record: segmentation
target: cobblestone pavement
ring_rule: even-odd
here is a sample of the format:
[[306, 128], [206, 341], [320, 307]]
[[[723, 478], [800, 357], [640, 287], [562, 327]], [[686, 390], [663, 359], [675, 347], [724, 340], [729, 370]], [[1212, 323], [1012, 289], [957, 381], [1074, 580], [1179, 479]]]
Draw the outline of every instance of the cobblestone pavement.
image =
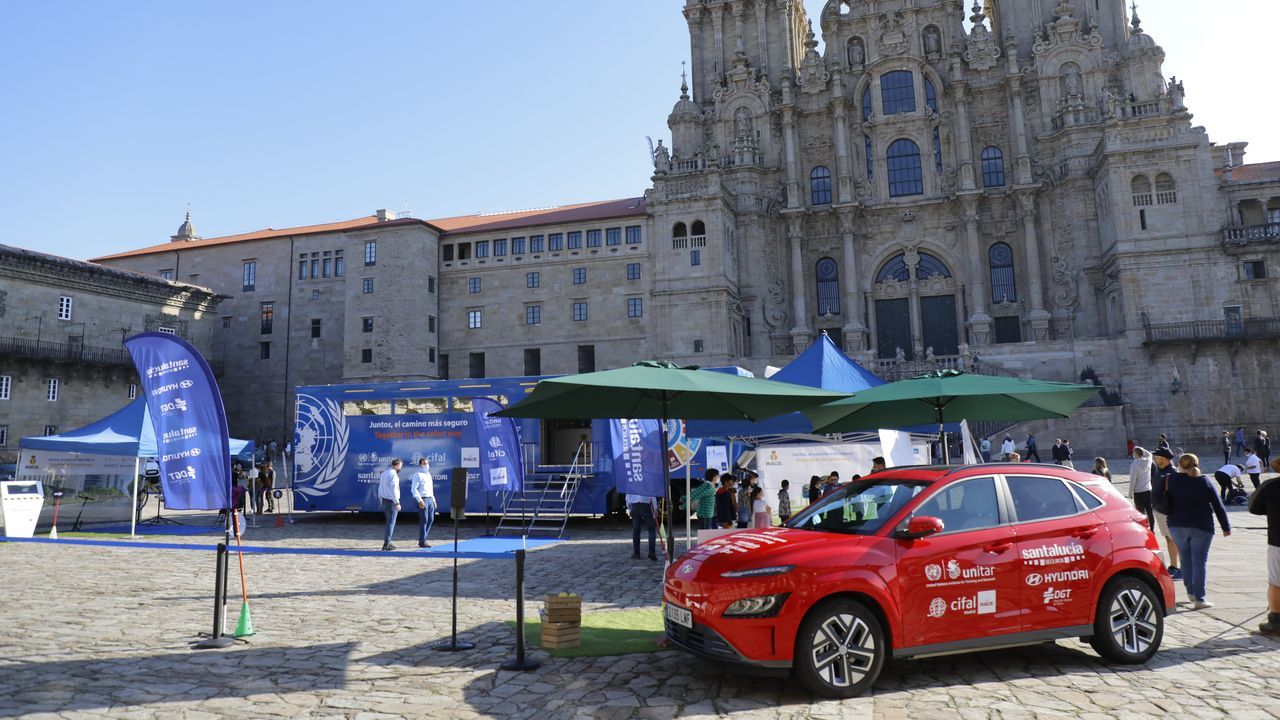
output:
[[[497, 664], [513, 655], [514, 567], [509, 560], [462, 560], [460, 629], [478, 649], [449, 655], [428, 648], [449, 632], [450, 560], [409, 557], [349, 557], [246, 555], [256, 637], [232, 650], [192, 653], [185, 643], [210, 625], [213, 557], [206, 553], [43, 544], [0, 544], [0, 616], [7, 631], [0, 639], [0, 715], [30, 718], [145, 718], [284, 717], [373, 719], [386, 717], [653, 718], [730, 716], [736, 718], [1130, 718], [1156, 716], [1211, 718], [1280, 718], [1280, 641], [1252, 633], [1265, 608], [1264, 519], [1235, 510], [1233, 537], [1214, 539], [1208, 588], [1217, 608], [1179, 612], [1169, 618], [1163, 648], [1148, 666], [1108, 666], [1079, 641], [902, 663], [888, 668], [871, 696], [841, 702], [816, 700], [788, 681], [737, 676], [677, 651], [608, 658], [557, 660], [533, 649], [543, 668], [527, 673], [500, 671]], [[582, 594], [586, 611], [657, 604], [661, 569], [655, 562], [629, 560], [629, 532], [594, 521], [571, 527], [573, 540], [529, 553], [527, 598], [567, 590]], [[377, 521], [340, 516], [254, 530], [254, 544], [373, 549], [381, 542]], [[401, 526], [397, 534], [407, 546], [416, 528]], [[432, 540], [442, 541], [448, 531], [438, 525]], [[482, 528], [471, 525], [463, 534], [476, 537]]]

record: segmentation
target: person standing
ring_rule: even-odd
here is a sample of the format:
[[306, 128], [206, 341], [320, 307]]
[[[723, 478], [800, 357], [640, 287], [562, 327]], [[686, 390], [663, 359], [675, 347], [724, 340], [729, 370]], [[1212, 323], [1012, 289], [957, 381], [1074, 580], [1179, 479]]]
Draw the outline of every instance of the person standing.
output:
[[383, 472], [379, 479], [378, 492], [381, 503], [386, 519], [384, 539], [382, 550], [387, 551], [395, 550], [392, 540], [397, 517], [400, 507], [400, 481], [399, 472], [403, 465], [401, 458], [394, 458], [387, 470]]
[[752, 519], [753, 517], [752, 526], [755, 529], [766, 529], [772, 527], [772, 510], [767, 504], [764, 498], [763, 488], [758, 485], [753, 485], [751, 489]]
[[1063, 456], [1062, 451], [1062, 438], [1057, 438], [1051, 449], [1051, 459], [1054, 464], [1062, 465]]
[[1140, 446], [1135, 446], [1132, 455], [1133, 459], [1129, 471], [1129, 490], [1130, 498], [1136, 509], [1147, 516], [1149, 529], [1156, 530], [1156, 524], [1152, 508], [1151, 495], [1152, 480], [1151, 473], [1152, 462], [1148, 452]]
[[887, 469], [887, 464], [885, 458], [881, 456], [873, 457], [871, 469], [868, 474], [878, 473]]
[[778, 510], [781, 523], [785, 523], [789, 518], [791, 514], [791, 499], [789, 495], [789, 479], [783, 479], [778, 494]]
[[1105, 458], [1101, 457], [1096, 457], [1094, 463], [1092, 474], [1104, 477], [1109, 481], [1112, 481], [1112, 477]]
[[1006, 462], [1013, 462], [1012, 457], [1016, 452], [1016, 445], [1010, 436], [1006, 435], [1001, 447], [1001, 451], [1002, 459]]
[[1243, 456], [1245, 449], [1245, 441], [1246, 435], [1243, 425], [1237, 428], [1234, 434], [1234, 450], [1236, 455]]
[[1230, 459], [1232, 446], [1232, 442], [1229, 431], [1223, 429], [1221, 440], [1220, 438], [1221, 450], [1223, 453], [1224, 459], [1223, 461], [1224, 465], [1230, 463]]
[[980, 454], [983, 463], [991, 463], [991, 442], [989, 437], [983, 437], [980, 443]]
[[1072, 460], [1073, 452], [1074, 452], [1070, 445], [1070, 441], [1064, 439], [1062, 442], [1062, 450], [1063, 460], [1061, 464], [1069, 469], [1074, 470], [1074, 465]]
[[1183, 561], [1183, 580], [1185, 588], [1196, 610], [1214, 607], [1206, 595], [1206, 574], [1208, 554], [1214, 533], [1214, 515], [1226, 538], [1232, 534], [1224, 503], [1200, 469], [1198, 456], [1187, 452], [1178, 458], [1178, 471], [1170, 475], [1166, 495], [1170, 507], [1169, 524]]
[[737, 493], [737, 515], [736, 522], [738, 529], [747, 528], [751, 522], [751, 495], [754, 484], [754, 478], [749, 471], [744, 474], [743, 480]]
[[813, 475], [808, 486], [806, 498], [807, 504], [811, 504], [815, 502], [820, 498], [821, 492], [822, 479], [818, 475]]
[[715, 521], [715, 486], [719, 476], [719, 471], [713, 468], [706, 470], [705, 479], [691, 489], [689, 499], [697, 516], [699, 529], [713, 529]]
[[1254, 449], [1260, 460], [1263, 468], [1267, 468], [1270, 463], [1270, 458], [1271, 454], [1270, 449], [1269, 438], [1265, 430], [1259, 429], [1254, 440]]
[[419, 519], [419, 531], [418, 548], [428, 548], [427, 539], [437, 511], [437, 505], [434, 493], [434, 483], [428, 459], [424, 456], [419, 459], [418, 467], [411, 477], [411, 494], [417, 504]]
[[265, 501], [267, 512], [275, 513], [274, 494], [275, 473], [271, 461], [263, 462], [259, 477], [259, 486], [262, 492], [262, 497]]
[[1177, 545], [1174, 540], [1168, 522], [1168, 505], [1165, 500], [1165, 493], [1168, 486], [1168, 478], [1174, 471], [1171, 451], [1167, 447], [1157, 449], [1152, 455], [1152, 497], [1157, 533], [1165, 539], [1170, 561], [1168, 567], [1171, 577], [1176, 580], [1184, 578], [1179, 566], [1180, 556]]
[[1260, 477], [1263, 466], [1259, 457], [1253, 448], [1247, 447], [1244, 450], [1244, 470], [1249, 476], [1255, 490], [1259, 489], [1260, 483]]
[[627, 493], [626, 500], [632, 520], [633, 560], [640, 559], [640, 542], [642, 529], [648, 531], [648, 556], [650, 560], [656, 561], [656, 535], [657, 529], [654, 508], [654, 497]]
[[1026, 452], [1025, 456], [1029, 461], [1033, 456], [1038, 464], [1041, 460], [1041, 459], [1038, 453], [1038, 449], [1036, 437], [1032, 434], [1029, 434], [1026, 441]]
[[246, 513], [261, 514], [262, 511], [261, 506], [262, 499], [259, 489], [258, 479], [260, 474], [260, 467], [255, 461], [249, 468], [246, 474], [246, 489], [249, 506], [246, 510]]
[[737, 517], [737, 500], [735, 488], [736, 478], [731, 474], [720, 475], [721, 487], [717, 489], [715, 497], [715, 515], [716, 521], [723, 530], [734, 527]]
[[[1261, 632], [1280, 636], [1280, 475], [1265, 481], [1253, 494], [1248, 505], [1249, 513], [1266, 516], [1267, 520], [1268, 614], [1267, 620], [1259, 626]], [[1280, 474], [1280, 457], [1270, 462], [1270, 469]]]

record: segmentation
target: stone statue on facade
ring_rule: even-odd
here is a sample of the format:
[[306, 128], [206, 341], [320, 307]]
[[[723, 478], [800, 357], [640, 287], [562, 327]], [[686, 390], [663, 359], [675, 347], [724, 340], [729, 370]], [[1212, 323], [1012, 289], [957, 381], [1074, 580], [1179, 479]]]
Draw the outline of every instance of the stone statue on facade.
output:
[[903, 363], [906, 359], [904, 350], [899, 346], [895, 346], [895, 363]]
[[1117, 117], [1119, 110], [1119, 99], [1116, 93], [1109, 87], [1104, 87], [1100, 92], [1099, 96], [1100, 102], [1100, 111], [1103, 117], [1108, 119]]
[[661, 137], [654, 152], [654, 164], [656, 172], [668, 172], [671, 164], [671, 157], [668, 148], [665, 147]]
[[1174, 76], [1170, 80], [1168, 92], [1172, 109], [1185, 109], [1185, 89], [1183, 83]]
[[934, 26], [929, 26], [924, 30], [923, 39], [924, 50], [927, 57], [935, 57], [941, 55], [941, 36], [939, 30]]
[[1075, 96], [1079, 96], [1081, 92], [1081, 79], [1079, 70], [1073, 66], [1067, 69], [1064, 78], [1065, 94], [1070, 97]]
[[861, 67], [865, 61], [865, 49], [862, 39], [858, 37], [853, 37], [848, 41], [847, 50], [847, 57], [850, 68], [856, 68]]
[[735, 136], [736, 140], [748, 140], [752, 139], [752, 123], [749, 111], [744, 107], [739, 107], [734, 116]]

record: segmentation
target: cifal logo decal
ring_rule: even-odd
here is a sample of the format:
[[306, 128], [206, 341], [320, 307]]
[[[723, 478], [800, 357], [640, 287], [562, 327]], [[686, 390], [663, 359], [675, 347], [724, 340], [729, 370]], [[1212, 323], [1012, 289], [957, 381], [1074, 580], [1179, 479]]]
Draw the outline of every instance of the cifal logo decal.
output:
[[947, 604], [945, 600], [941, 598], [934, 598], [929, 605], [928, 616], [931, 618], [940, 618], [946, 614], [947, 608]]
[[941, 618], [949, 612], [962, 615], [980, 615], [991, 614], [996, 611], [996, 590], [984, 590], [975, 594], [954, 598], [948, 603], [942, 598], [935, 597], [930, 603], [928, 610], [928, 616], [934, 619]]
[[1031, 565], [1041, 566], [1059, 564], [1065, 564], [1082, 561], [1086, 552], [1081, 544], [1072, 542], [1067, 544], [1055, 544], [1024, 548], [1021, 552], [1022, 559]]
[[959, 560], [953, 558], [943, 564], [935, 563], [927, 564], [924, 568], [926, 587], [941, 587], [954, 585], [975, 584], [985, 583], [993, 579], [995, 575], [995, 567], [983, 565], [962, 566]]
[[1060, 605], [1070, 600], [1072, 593], [1072, 589], [1067, 588], [1061, 589], [1057, 589], [1053, 586], [1049, 586], [1043, 593], [1043, 597], [1045, 605]]
[[1090, 576], [1089, 570], [1068, 570], [1048, 573], [1043, 574], [1039, 573], [1032, 573], [1026, 576], [1026, 584], [1031, 587], [1037, 587], [1044, 583], [1061, 583], [1088, 580]]

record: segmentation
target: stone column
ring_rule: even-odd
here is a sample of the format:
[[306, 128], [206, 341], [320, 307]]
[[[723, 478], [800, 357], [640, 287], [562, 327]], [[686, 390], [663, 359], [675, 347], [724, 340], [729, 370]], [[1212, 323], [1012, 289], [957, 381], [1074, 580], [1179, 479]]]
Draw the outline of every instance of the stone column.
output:
[[795, 209], [803, 207], [801, 186], [799, 180], [796, 129], [794, 119], [794, 111], [791, 85], [789, 81], [784, 83], [782, 90], [782, 116], [787, 182], [787, 208]]
[[801, 353], [807, 346], [812, 333], [807, 324], [807, 287], [805, 282], [804, 263], [802, 248], [802, 217], [797, 214], [788, 218], [788, 236], [790, 252], [792, 304], [793, 306], [794, 322], [790, 333], [792, 337], [795, 353]]
[[766, 12], [766, 7], [764, 2], [755, 2], [758, 41], [760, 48], [760, 54], [758, 61], [760, 67], [769, 68], [768, 38], [767, 35]]
[[844, 284], [844, 294], [843, 311], [845, 315], [843, 330], [845, 337], [844, 350], [853, 353], [859, 353], [865, 350], [865, 327], [862, 321], [862, 293], [855, 248], [854, 224], [855, 218], [853, 208], [841, 208], [840, 213], [840, 228], [843, 251], [842, 273]]
[[[1012, 138], [1015, 151], [1015, 183], [1020, 185], [1030, 183], [1032, 179], [1031, 164], [1028, 147], [1027, 131], [1021, 90], [1022, 74], [1010, 75], [1011, 122], [1013, 134]], [[1011, 66], [1016, 65], [1016, 60], [1011, 60]]]
[[[713, 35], [715, 51], [714, 62], [709, 70], [714, 73], [723, 72], [726, 68], [724, 48], [723, 7], [711, 9], [710, 13], [712, 21]], [[713, 89], [720, 79], [712, 74], [706, 87]]]
[[844, 95], [843, 72], [837, 64], [833, 74], [833, 106], [835, 141], [837, 156], [837, 198], [840, 203], [852, 203], [852, 162], [848, 145], [847, 108]]
[[701, 99], [701, 88], [709, 86], [709, 80], [702, 75], [706, 72], [706, 64], [703, 59], [704, 55], [703, 42], [703, 28], [702, 15], [700, 11], [694, 10], [689, 13], [687, 17], [690, 35], [692, 39], [692, 49], [691, 58], [693, 66], [692, 79], [693, 86], [692, 93], [693, 97]]
[[969, 195], [962, 197], [966, 237], [966, 249], [969, 256], [968, 281], [967, 285], [972, 306], [968, 324], [970, 328], [971, 344], [975, 346], [984, 346], [990, 343], [992, 319], [987, 312], [988, 304], [987, 289], [986, 254], [983, 250], [978, 224], [978, 195]]
[[1036, 226], [1036, 204], [1034, 191], [1025, 191], [1017, 193], [1017, 198], [1024, 229], [1024, 244], [1028, 269], [1028, 281], [1030, 310], [1027, 314], [1027, 319], [1031, 326], [1033, 339], [1037, 341], [1047, 340], [1050, 321], [1050, 314], [1044, 310], [1042, 267], [1040, 255], [1039, 239]]
[[967, 98], [967, 85], [963, 83], [958, 83], [953, 86], [955, 97], [956, 122], [955, 127], [957, 152], [960, 165], [959, 172], [959, 186], [961, 191], [975, 189], [975, 171], [970, 122], [969, 118]]

